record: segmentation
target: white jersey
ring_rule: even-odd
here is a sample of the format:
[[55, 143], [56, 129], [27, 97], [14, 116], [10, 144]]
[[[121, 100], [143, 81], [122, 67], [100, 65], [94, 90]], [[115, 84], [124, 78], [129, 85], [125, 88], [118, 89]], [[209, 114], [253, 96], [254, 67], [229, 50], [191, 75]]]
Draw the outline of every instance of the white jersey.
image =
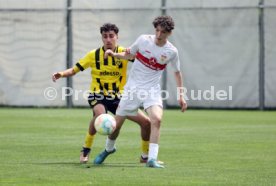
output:
[[130, 74], [125, 89], [139, 89], [148, 90], [152, 88], [156, 89], [160, 89], [160, 81], [162, 73], [168, 63], [171, 63], [174, 71], [180, 71], [180, 65], [178, 53], [177, 49], [168, 41], [164, 46], [160, 47], [155, 44], [155, 35], [141, 35], [131, 46], [129, 49], [131, 54], [136, 56], [134, 63], [132, 66]]

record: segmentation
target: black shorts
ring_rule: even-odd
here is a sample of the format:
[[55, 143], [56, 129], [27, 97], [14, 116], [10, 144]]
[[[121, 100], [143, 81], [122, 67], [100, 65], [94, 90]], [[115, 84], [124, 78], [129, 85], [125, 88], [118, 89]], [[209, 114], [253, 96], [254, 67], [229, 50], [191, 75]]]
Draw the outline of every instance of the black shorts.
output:
[[88, 102], [91, 108], [92, 108], [98, 104], [100, 104], [104, 105], [106, 112], [109, 111], [115, 115], [116, 114], [116, 110], [119, 104], [120, 100], [117, 96], [113, 97], [109, 96], [105, 96], [102, 94], [90, 93], [88, 97]]

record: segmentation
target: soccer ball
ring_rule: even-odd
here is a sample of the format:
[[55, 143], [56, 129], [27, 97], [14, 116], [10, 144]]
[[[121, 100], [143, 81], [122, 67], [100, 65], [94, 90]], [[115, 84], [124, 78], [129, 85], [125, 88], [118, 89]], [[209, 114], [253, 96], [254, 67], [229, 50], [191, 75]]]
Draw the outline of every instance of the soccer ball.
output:
[[96, 119], [94, 125], [96, 130], [99, 134], [104, 135], [108, 135], [110, 134], [115, 130], [116, 126], [116, 122], [114, 117], [109, 114], [103, 114], [99, 115]]

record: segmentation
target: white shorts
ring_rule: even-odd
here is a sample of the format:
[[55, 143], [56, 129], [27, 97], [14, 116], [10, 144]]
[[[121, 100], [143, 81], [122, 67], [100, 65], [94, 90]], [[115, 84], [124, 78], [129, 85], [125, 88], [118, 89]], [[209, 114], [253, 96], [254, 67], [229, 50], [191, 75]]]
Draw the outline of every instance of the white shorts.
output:
[[145, 90], [133, 91], [129, 91], [125, 90], [122, 96], [118, 107], [116, 111], [116, 115], [123, 116], [133, 116], [137, 115], [138, 110], [142, 105], [144, 109], [145, 110], [151, 106], [157, 105], [163, 108], [163, 106], [161, 94], [160, 90], [150, 91]]

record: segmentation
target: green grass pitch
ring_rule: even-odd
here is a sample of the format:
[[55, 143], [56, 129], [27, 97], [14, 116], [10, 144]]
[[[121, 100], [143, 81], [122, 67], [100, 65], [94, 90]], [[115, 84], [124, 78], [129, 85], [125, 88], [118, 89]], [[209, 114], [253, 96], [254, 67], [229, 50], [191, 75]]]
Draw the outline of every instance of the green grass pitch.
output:
[[171, 185], [249, 185], [276, 185], [276, 111], [263, 112], [257, 111], [240, 111], [190, 110], [185, 113], [175, 110], [165, 110], [161, 130], [161, 136], [159, 154], [159, 159], [165, 162], [165, 169], [155, 169], [147, 168], [138, 162], [140, 154], [140, 133], [138, 125], [129, 122], [125, 123], [117, 140], [117, 152], [106, 159], [104, 165], [94, 166], [91, 162], [96, 155], [105, 147], [105, 136], [97, 135], [91, 155], [90, 163], [85, 166], [79, 164], [79, 154], [88, 126], [91, 115], [90, 109], [40, 109], [0, 108], [0, 185], [52, 185], [140, 185], [162, 185], [166, 186]]

